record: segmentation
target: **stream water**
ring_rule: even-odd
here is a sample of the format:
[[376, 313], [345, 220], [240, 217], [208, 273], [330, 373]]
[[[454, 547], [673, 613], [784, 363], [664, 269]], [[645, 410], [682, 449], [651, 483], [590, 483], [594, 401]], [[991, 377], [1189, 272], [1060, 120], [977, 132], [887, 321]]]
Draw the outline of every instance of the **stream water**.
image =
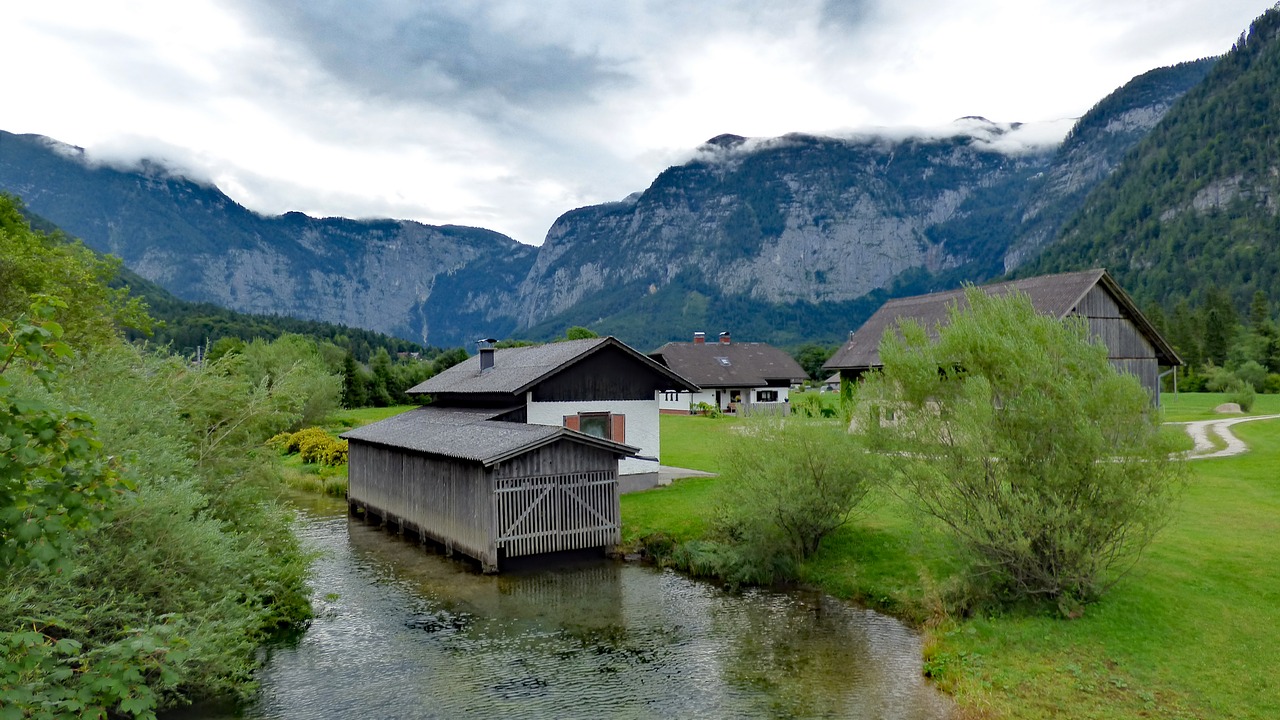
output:
[[241, 718], [799, 718], [948, 718], [951, 704], [920, 676], [920, 638], [898, 621], [818, 594], [756, 590], [735, 594], [672, 572], [602, 559], [582, 559], [485, 577], [470, 566], [346, 517], [344, 504], [311, 501], [298, 530], [307, 545], [321, 552], [313, 578], [317, 618], [293, 643], [269, 649], [257, 703], [238, 712]]

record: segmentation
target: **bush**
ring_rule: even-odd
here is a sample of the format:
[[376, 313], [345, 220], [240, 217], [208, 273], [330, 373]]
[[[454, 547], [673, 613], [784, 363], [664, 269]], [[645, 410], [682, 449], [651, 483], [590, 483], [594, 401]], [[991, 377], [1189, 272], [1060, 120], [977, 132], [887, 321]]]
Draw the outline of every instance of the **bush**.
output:
[[1117, 373], [1107, 360], [1106, 348], [1091, 343], [1083, 320], [1062, 321], [1038, 314], [1024, 294], [992, 297], [972, 287], [964, 294], [969, 310], [951, 309], [935, 343], [917, 323], [908, 321], [881, 343], [882, 372], [869, 374], [856, 394], [855, 425], [871, 445], [890, 452], [896, 494], [948, 528], [967, 552], [975, 589], [988, 588], [992, 597], [1010, 601], [1040, 599], [1055, 602], [1064, 613], [1076, 614], [1081, 603], [1096, 599], [1121, 572], [1130, 566], [1170, 515], [1185, 470], [1182, 462], [1171, 459], [1169, 441], [1162, 437], [1147, 393], [1134, 377]]
[[304, 445], [312, 445], [329, 439], [328, 433], [320, 427], [308, 427], [293, 433], [285, 446], [285, 450], [290, 453], [301, 453]]
[[1280, 373], [1269, 373], [1266, 377], [1261, 391], [1265, 394], [1280, 394]]
[[[870, 489], [877, 465], [873, 458], [860, 452], [853, 439], [838, 424], [799, 418], [760, 417], [747, 420], [727, 445], [723, 462], [723, 493], [713, 525], [715, 536], [733, 546], [732, 560], [742, 565], [720, 574], [757, 582], [789, 572], [817, 551], [823, 538], [846, 522]], [[717, 562], [726, 563], [724, 553], [718, 553]]]
[[332, 440], [325, 450], [321, 462], [327, 466], [336, 467], [347, 463], [349, 445], [347, 440]]
[[723, 417], [723, 413], [718, 406], [710, 403], [702, 402], [693, 403], [691, 410], [693, 414], [702, 415], [711, 418], [718, 418]]
[[1238, 404], [1242, 411], [1247, 412], [1251, 411], [1255, 402], [1256, 394], [1254, 388], [1248, 383], [1236, 378], [1226, 389], [1225, 402]]

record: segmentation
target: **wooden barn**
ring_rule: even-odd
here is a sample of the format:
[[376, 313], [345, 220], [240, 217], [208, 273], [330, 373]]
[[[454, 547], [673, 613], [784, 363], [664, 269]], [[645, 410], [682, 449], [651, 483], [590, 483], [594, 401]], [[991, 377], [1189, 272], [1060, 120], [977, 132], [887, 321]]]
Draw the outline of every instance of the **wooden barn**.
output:
[[[1139, 310], [1130, 297], [1104, 269], [1041, 276], [983, 286], [990, 295], [1018, 291], [1027, 295], [1038, 312], [1061, 319], [1074, 315], [1085, 317], [1091, 336], [1106, 345], [1110, 362], [1118, 370], [1134, 375], [1151, 394], [1154, 402], [1159, 404], [1160, 366], [1173, 367], [1183, 364], [1176, 353]], [[885, 332], [894, 328], [900, 319], [913, 318], [930, 332], [935, 332], [939, 323], [946, 323], [949, 306], [964, 302], [963, 289], [890, 300], [868, 319], [824, 365], [826, 369], [839, 372], [843, 379], [854, 380], [870, 369], [880, 367], [879, 344]]]
[[353, 512], [362, 512], [479, 560], [487, 573], [499, 571], [503, 559], [568, 550], [611, 547], [619, 541], [619, 500], [622, 462], [632, 462], [631, 483], [657, 482], [657, 394], [673, 387], [686, 391], [692, 384], [612, 337], [507, 349], [481, 348], [481, 353], [410, 390], [431, 395], [433, 404], [342, 434], [349, 442], [348, 502]]

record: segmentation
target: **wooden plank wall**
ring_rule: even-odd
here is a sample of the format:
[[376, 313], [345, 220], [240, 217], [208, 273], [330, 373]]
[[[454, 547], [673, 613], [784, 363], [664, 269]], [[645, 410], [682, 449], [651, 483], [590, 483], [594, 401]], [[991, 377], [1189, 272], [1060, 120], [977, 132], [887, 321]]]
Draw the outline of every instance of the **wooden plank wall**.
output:
[[611, 452], [567, 441], [559, 442], [522, 455], [495, 468], [493, 510], [495, 517], [495, 544], [511, 557], [548, 552], [616, 545], [620, 540], [620, 506], [617, 479], [617, 459]]
[[1096, 285], [1085, 296], [1077, 306], [1075, 313], [1086, 316], [1091, 336], [1102, 341], [1107, 346], [1110, 362], [1116, 369], [1136, 376], [1144, 387], [1159, 401], [1159, 370], [1155, 349], [1130, 320], [1125, 317], [1120, 307], [1106, 290], [1100, 285]]
[[388, 521], [423, 535], [493, 566], [498, 562], [492, 551], [493, 521], [489, 482], [483, 467], [478, 464], [426, 456], [392, 448], [352, 441], [349, 450], [349, 500], [358, 505], [365, 506]]
[[616, 471], [600, 471], [497, 480], [495, 489], [496, 545], [504, 550], [507, 558], [554, 552], [616, 545], [620, 538], [620, 520]]

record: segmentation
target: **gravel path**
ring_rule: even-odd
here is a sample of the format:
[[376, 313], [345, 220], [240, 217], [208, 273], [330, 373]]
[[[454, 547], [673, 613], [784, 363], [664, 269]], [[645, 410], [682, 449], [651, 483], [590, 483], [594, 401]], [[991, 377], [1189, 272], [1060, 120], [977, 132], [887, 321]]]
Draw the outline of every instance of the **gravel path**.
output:
[[[1183, 425], [1194, 442], [1194, 448], [1185, 455], [1185, 459], [1203, 459], [1233, 456], [1246, 452], [1249, 448], [1229, 430], [1230, 426], [1244, 422], [1280, 418], [1280, 415], [1266, 415], [1264, 416], [1252, 416], [1177, 423], [1167, 423], [1173, 425]], [[1226, 442], [1226, 448], [1216, 451], [1210, 438], [1210, 431]]]

